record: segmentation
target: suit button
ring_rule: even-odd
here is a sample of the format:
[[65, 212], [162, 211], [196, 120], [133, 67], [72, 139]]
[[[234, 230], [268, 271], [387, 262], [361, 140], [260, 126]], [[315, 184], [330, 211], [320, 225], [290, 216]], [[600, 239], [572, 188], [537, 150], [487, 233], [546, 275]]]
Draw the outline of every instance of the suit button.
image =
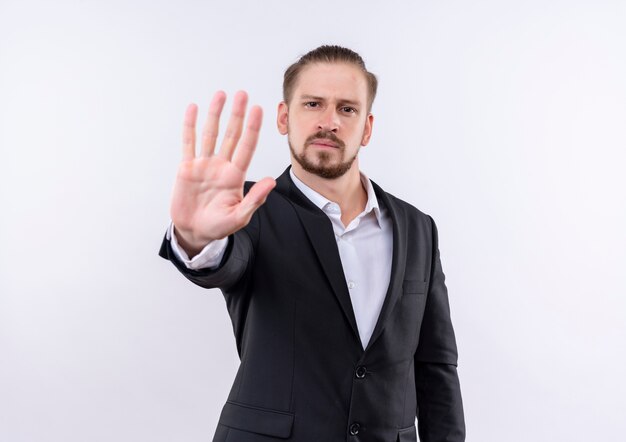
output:
[[358, 434], [360, 429], [360, 424], [355, 422], [356, 423], [351, 424], [349, 429], [350, 433], [350, 435], [354, 435], [353, 436]]
[[366, 375], [366, 371], [367, 373], [366, 367], [362, 366], [358, 366], [355, 373], [356, 378], [361, 379], [363, 379]]

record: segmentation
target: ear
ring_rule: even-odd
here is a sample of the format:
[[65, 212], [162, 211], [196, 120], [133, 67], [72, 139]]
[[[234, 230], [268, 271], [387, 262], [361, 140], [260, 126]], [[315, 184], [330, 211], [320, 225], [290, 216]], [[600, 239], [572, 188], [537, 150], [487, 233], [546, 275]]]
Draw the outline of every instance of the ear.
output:
[[277, 126], [278, 130], [281, 135], [286, 135], [288, 132], [288, 108], [287, 104], [283, 101], [281, 101], [278, 106], [277, 113]]
[[369, 113], [366, 120], [362, 138], [361, 143], [362, 146], [366, 146], [369, 142], [371, 137], [374, 118], [373, 114]]

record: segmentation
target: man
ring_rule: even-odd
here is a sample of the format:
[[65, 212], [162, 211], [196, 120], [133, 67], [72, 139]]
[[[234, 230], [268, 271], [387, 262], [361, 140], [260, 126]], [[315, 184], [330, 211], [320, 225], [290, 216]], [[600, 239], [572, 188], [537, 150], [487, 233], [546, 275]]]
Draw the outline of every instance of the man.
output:
[[339, 46], [322, 46], [305, 55], [285, 72], [282, 101], [278, 107], [277, 125], [281, 134], [288, 136], [292, 165], [275, 181], [268, 177], [254, 184], [245, 182], [245, 173], [253, 155], [261, 123], [261, 108], [252, 106], [243, 132], [247, 95], [238, 92], [220, 150], [215, 153], [219, 119], [226, 97], [219, 91], [212, 100], [202, 136], [200, 154], [195, 154], [196, 105], [190, 105], [185, 116], [182, 159], [174, 189], [171, 208], [172, 223], [159, 253], [171, 261], [188, 279], [201, 286], [221, 288], [231, 317], [241, 363], [215, 433], [213, 441], [246, 442], [278, 441], [317, 442], [351, 441], [368, 442], [418, 441], [414, 422], [417, 415], [420, 441], [464, 441], [465, 429], [459, 384], [456, 369], [457, 353], [438, 248], [437, 230], [431, 217], [387, 193], [359, 171], [358, 152], [370, 140], [374, 118], [370, 111], [377, 87], [376, 77], [367, 71], [359, 54]]

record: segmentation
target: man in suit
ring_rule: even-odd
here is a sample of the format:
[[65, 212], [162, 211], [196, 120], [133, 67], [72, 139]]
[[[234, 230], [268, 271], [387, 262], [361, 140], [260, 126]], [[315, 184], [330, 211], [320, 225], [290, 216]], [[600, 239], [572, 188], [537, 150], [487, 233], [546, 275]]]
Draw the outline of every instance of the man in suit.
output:
[[182, 159], [174, 189], [171, 208], [172, 222], [159, 254], [172, 262], [186, 277], [202, 287], [222, 289], [232, 322], [241, 363], [214, 436], [214, 442], [262, 442], [277, 441], [316, 442], [372, 442], [417, 441], [416, 415], [421, 442], [464, 441], [464, 418], [456, 366], [457, 352], [438, 246], [437, 228], [431, 217], [382, 190], [359, 170], [358, 153], [370, 140], [374, 119], [371, 110], [378, 82], [357, 53], [339, 46], [322, 46], [310, 52], [286, 70], [277, 120], [279, 132], [288, 136], [292, 164], [276, 181], [267, 177], [256, 183], [245, 182], [245, 173], [253, 155], [261, 123], [261, 108], [252, 106], [243, 131], [247, 96], [242, 91], [236, 94], [229, 123], [219, 151], [215, 152], [219, 119], [226, 97], [221, 91], [213, 97], [203, 131], [200, 152], [196, 155], [195, 138], [196, 105], [190, 105], [185, 116]]

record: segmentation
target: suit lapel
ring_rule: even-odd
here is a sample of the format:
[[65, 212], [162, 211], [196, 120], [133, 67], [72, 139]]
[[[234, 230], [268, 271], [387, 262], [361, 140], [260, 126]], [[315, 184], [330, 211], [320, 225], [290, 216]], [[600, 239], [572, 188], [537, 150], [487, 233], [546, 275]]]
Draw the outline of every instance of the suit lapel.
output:
[[404, 212], [377, 184], [372, 181], [372, 184], [379, 202], [387, 208], [392, 221], [393, 231], [393, 242], [392, 265], [389, 286], [376, 324], [366, 350], [372, 347], [376, 340], [382, 333], [389, 317], [402, 293], [402, 286], [405, 272], [407, 251], [407, 227]]
[[[289, 175], [289, 166], [277, 180], [277, 186], [276, 190], [285, 195], [291, 200], [298, 215], [327, 278], [358, 343], [362, 346], [355, 317], [340, 258], [332, 225], [326, 214], [311, 202], [293, 183]], [[404, 212], [377, 184], [371, 181], [379, 202], [387, 209], [391, 219], [393, 228], [393, 242], [392, 265], [389, 285], [386, 294], [377, 322], [367, 347], [366, 351], [371, 347], [382, 333], [389, 317], [401, 295], [406, 264], [407, 248], [407, 231], [406, 220]]]
[[303, 226], [325, 274], [348, 322], [353, 331], [355, 338], [362, 347], [354, 313], [343, 270], [332, 224], [327, 215], [310, 201], [293, 183], [289, 175], [289, 167], [277, 180], [277, 191], [285, 195], [290, 199]]

